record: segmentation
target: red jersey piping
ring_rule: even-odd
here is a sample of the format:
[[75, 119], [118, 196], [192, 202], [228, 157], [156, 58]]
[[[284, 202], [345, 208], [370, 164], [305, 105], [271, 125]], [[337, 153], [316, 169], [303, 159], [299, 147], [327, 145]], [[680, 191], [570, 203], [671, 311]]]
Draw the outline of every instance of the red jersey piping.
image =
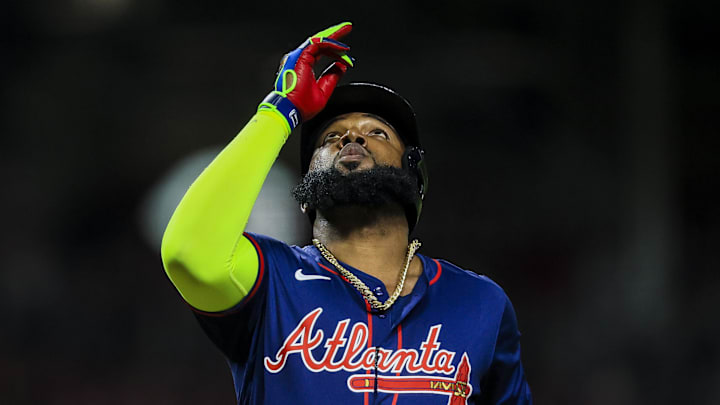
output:
[[433, 285], [436, 281], [437, 282], [440, 277], [442, 273], [442, 269], [441, 265], [439, 261], [435, 259], [431, 259], [436, 263], [437, 267], [437, 272], [435, 276], [429, 283], [429, 285]]

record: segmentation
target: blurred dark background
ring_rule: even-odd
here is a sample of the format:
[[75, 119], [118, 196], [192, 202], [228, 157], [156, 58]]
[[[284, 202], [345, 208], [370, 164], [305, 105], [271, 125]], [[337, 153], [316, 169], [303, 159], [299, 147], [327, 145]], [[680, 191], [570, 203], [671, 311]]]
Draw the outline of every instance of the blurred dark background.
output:
[[[271, 87], [280, 57], [314, 32], [341, 21], [353, 20], [355, 29], [347, 40], [358, 63], [345, 79], [378, 81], [394, 87], [414, 103], [428, 157], [431, 186], [417, 235], [424, 243], [422, 252], [486, 274], [503, 286], [513, 301], [520, 321], [525, 367], [537, 404], [720, 404], [720, 196], [717, 179], [719, 70], [717, 2], [641, 1], [369, 1], [346, 3], [132, 0], [5, 1], [0, 12], [1, 50], [2, 241], [0, 248], [0, 404], [174, 404], [235, 403], [231, 377], [222, 357], [206, 338], [164, 274], [156, 242], [164, 219], [146, 208], [163, 193], [159, 185], [180, 162], [199, 151], [223, 146], [245, 123]], [[298, 171], [298, 137], [291, 137], [279, 160]]]

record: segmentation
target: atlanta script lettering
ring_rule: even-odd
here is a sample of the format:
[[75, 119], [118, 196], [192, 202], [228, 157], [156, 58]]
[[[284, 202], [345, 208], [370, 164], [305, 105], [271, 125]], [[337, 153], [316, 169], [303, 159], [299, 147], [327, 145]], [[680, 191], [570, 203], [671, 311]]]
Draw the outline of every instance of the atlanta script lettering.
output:
[[[452, 363], [456, 353], [440, 349], [439, 335], [443, 325], [432, 326], [419, 349], [402, 349], [392, 350], [368, 346], [368, 326], [360, 321], [352, 326], [348, 334], [350, 319], [339, 321], [330, 339], [325, 339], [324, 330], [315, 329], [316, 322], [322, 312], [322, 308], [317, 308], [306, 315], [284, 341], [274, 358], [265, 357], [264, 364], [267, 371], [277, 373], [283, 369], [290, 355], [299, 355], [305, 367], [314, 372], [328, 371], [333, 372], [341, 370], [351, 372], [371, 369], [377, 366], [378, 372], [396, 373], [404, 371], [411, 373], [421, 372], [431, 374], [435, 373], [450, 374], [456, 372]], [[311, 352], [322, 344], [324, 348], [322, 355], [317, 357]]]

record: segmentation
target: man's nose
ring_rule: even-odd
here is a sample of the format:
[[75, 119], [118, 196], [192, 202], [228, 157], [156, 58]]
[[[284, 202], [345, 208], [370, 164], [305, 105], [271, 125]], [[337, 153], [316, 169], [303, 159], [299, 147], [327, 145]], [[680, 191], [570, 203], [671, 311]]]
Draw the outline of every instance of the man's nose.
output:
[[364, 146], [365, 144], [365, 138], [360, 134], [352, 130], [348, 130], [341, 138], [341, 145], [344, 146], [352, 142], [355, 142], [359, 144]]

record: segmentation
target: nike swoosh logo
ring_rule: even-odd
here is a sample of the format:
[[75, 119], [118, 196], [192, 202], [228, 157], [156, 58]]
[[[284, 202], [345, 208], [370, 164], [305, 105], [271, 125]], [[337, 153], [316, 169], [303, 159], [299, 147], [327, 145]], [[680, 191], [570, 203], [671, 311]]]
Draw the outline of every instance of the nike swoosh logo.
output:
[[295, 277], [298, 281], [319, 280], [331, 280], [331, 278], [326, 276], [315, 275], [311, 275], [303, 274], [302, 272], [302, 268], [298, 268], [295, 273]]

